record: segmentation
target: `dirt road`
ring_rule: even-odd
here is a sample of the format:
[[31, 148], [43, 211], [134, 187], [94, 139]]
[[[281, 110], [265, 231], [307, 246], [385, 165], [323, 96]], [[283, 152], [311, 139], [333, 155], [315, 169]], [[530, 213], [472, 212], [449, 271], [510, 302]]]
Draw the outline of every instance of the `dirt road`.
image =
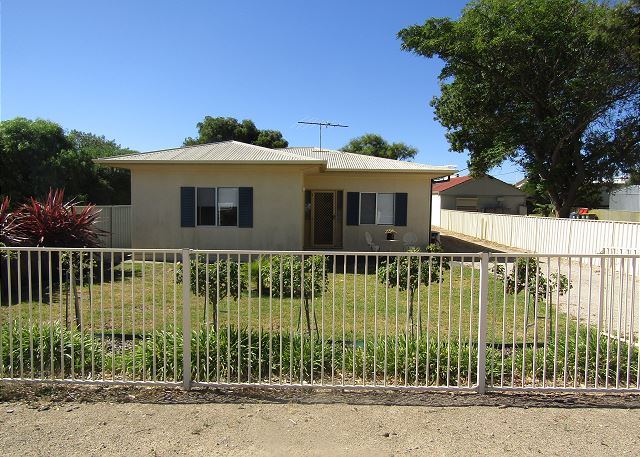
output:
[[114, 389], [42, 388], [37, 392], [0, 385], [0, 452], [4, 455], [101, 455], [155, 456], [180, 455], [477, 455], [502, 455], [506, 453], [521, 455], [636, 455], [640, 444], [640, 397], [523, 396], [489, 396], [437, 394], [291, 393], [286, 394], [206, 391], [187, 393], [166, 389]]

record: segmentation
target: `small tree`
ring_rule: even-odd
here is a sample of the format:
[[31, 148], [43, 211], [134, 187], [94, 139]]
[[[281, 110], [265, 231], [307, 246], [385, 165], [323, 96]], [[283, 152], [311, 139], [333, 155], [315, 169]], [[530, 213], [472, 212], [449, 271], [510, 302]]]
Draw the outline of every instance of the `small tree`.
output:
[[[508, 275], [505, 275], [505, 268], [501, 265], [496, 266], [496, 272], [498, 276], [504, 278], [507, 293], [514, 294], [519, 291], [524, 291], [534, 302], [538, 297], [538, 301], [546, 300], [547, 305], [550, 309], [553, 303], [553, 294], [564, 295], [572, 286], [568, 280], [567, 276], [561, 273], [550, 273], [548, 278], [543, 272], [538, 259], [531, 257], [520, 257], [516, 261], [512, 269]], [[525, 328], [528, 328], [529, 312], [529, 301], [525, 301], [525, 308], [524, 319]], [[552, 323], [552, 319], [549, 319], [549, 334], [551, 334]]]
[[[418, 254], [422, 252], [420, 248], [410, 248], [406, 256], [399, 257], [386, 263], [385, 261], [378, 269], [378, 277], [380, 281], [388, 287], [395, 287], [397, 284], [401, 290], [407, 290], [409, 295], [409, 318], [411, 335], [413, 336], [414, 319], [413, 314], [413, 306], [415, 294], [419, 284], [428, 284], [432, 282], [436, 282], [442, 279], [442, 272], [450, 268], [449, 262], [445, 257], [435, 256], [422, 256]], [[440, 245], [435, 244], [431, 244], [427, 247], [426, 252], [436, 253], [441, 251]], [[417, 324], [421, 327], [421, 321]]]
[[[206, 322], [207, 314], [207, 303], [212, 304], [213, 322], [214, 327], [217, 327], [217, 308], [219, 301], [228, 296], [236, 298], [244, 291], [248, 289], [248, 284], [246, 272], [240, 268], [239, 264], [229, 258], [217, 260], [208, 264], [206, 256], [201, 254], [190, 261], [190, 289], [196, 295], [205, 297], [204, 318]], [[179, 282], [183, 281], [182, 267], [181, 264], [177, 273]]]
[[[309, 301], [312, 297], [321, 296], [327, 288], [326, 257], [318, 255], [306, 256], [276, 255], [262, 262], [261, 269], [262, 286], [267, 289], [272, 297], [294, 297], [303, 299], [307, 323], [307, 332], [311, 333]], [[302, 319], [302, 305], [299, 314], [299, 326]], [[316, 332], [318, 332], [317, 319], [314, 312]], [[301, 274], [304, 268], [304, 276]]]

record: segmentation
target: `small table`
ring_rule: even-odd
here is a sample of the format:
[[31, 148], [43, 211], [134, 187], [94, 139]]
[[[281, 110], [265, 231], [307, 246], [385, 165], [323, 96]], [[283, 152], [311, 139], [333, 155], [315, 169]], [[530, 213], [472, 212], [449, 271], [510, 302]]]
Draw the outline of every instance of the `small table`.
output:
[[387, 252], [397, 252], [402, 249], [402, 244], [399, 242], [402, 241], [397, 239], [391, 240], [384, 239], [380, 241], [380, 251]]

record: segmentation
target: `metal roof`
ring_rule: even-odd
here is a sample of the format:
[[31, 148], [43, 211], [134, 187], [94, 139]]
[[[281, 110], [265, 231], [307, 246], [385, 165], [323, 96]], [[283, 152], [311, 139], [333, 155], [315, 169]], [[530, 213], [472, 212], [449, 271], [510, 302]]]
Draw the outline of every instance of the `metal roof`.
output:
[[235, 141], [225, 141], [212, 143], [141, 153], [96, 159], [97, 163], [107, 164], [160, 163], [257, 163], [261, 164], [270, 163], [281, 163], [298, 164], [302, 163], [319, 164], [324, 164], [324, 161], [295, 154], [282, 150], [277, 150]]
[[335, 150], [320, 149], [312, 147], [289, 147], [280, 150], [294, 153], [305, 157], [317, 159], [326, 160], [327, 164], [326, 171], [368, 171], [391, 172], [443, 172], [447, 175], [452, 174], [456, 169], [446, 166], [435, 166], [424, 164], [390, 159], [358, 154]]
[[320, 149], [312, 147], [296, 147], [277, 149], [272, 149], [234, 141], [219, 142], [127, 155], [96, 159], [95, 163], [117, 166], [125, 166], [131, 164], [182, 163], [249, 164], [314, 164], [321, 165], [324, 171], [365, 171], [388, 172], [437, 172], [444, 176], [449, 175], [455, 172], [455, 168], [444, 166], [435, 166], [363, 155], [333, 150]]
[[468, 181], [473, 178], [470, 176], [462, 176], [460, 177], [454, 177], [447, 181], [439, 182], [433, 184], [432, 188], [434, 192], [439, 192], [444, 191], [451, 188]]

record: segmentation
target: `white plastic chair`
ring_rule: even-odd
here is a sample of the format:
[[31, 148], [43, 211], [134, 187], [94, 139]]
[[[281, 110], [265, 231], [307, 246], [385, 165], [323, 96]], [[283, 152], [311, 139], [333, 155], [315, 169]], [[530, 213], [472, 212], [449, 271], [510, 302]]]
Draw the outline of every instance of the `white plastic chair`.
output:
[[368, 232], [365, 232], [365, 239], [369, 247], [373, 252], [377, 252], [380, 250], [380, 246], [373, 243], [373, 239], [372, 235]]
[[403, 241], [405, 248], [412, 248], [416, 247], [417, 242], [418, 238], [416, 234], [412, 232], [407, 232], [403, 237]]

